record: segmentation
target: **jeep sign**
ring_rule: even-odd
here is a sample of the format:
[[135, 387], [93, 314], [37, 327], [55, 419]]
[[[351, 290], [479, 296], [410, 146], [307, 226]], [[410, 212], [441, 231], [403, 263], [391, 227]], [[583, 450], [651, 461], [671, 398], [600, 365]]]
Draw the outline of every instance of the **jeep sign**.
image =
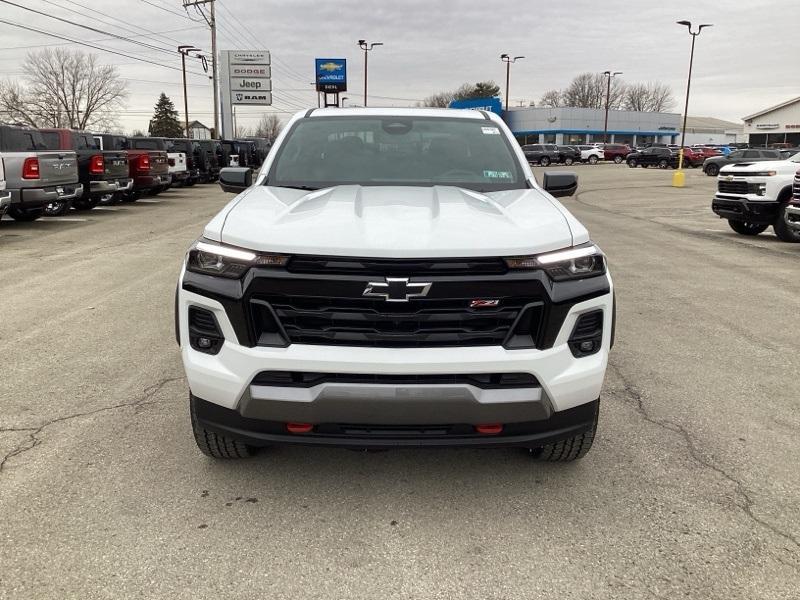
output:
[[257, 79], [249, 78], [235, 77], [231, 79], [231, 90], [262, 91], [271, 91], [271, 79]]

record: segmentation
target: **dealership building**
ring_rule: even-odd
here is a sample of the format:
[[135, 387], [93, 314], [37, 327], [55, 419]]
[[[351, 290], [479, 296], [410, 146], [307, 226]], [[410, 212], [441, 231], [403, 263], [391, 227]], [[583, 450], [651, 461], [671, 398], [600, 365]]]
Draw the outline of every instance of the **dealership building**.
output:
[[796, 146], [800, 146], [800, 96], [744, 117], [744, 131], [748, 138], [748, 142], [753, 146], [764, 146], [774, 143], [787, 143]]
[[[539, 107], [511, 108], [503, 113], [503, 118], [520, 143], [579, 144], [604, 141], [605, 109], [562, 107], [555, 108]], [[649, 143], [677, 143], [681, 128], [681, 115], [676, 113], [645, 112], [610, 110], [608, 117], [608, 142], [625, 143], [633, 146]]]

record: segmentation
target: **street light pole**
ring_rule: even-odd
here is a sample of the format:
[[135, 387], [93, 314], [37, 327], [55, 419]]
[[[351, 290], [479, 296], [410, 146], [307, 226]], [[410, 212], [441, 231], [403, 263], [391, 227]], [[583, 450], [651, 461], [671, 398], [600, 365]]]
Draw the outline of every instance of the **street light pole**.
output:
[[692, 25], [690, 21], [682, 20], [676, 23], [686, 26], [692, 38], [690, 57], [689, 70], [687, 80], [687, 84], [681, 138], [681, 143], [679, 151], [679, 158], [678, 169], [673, 176], [672, 187], [683, 187], [685, 183], [685, 175], [682, 170], [683, 164], [686, 127], [687, 121], [689, 100], [693, 62], [693, 58], [696, 38], [704, 28], [714, 26], [711, 24], [700, 24], [696, 32], [692, 32]]
[[506, 78], [505, 101], [505, 110], [508, 111], [509, 103], [510, 75], [510, 64], [516, 62], [516, 60], [526, 58], [523, 56], [519, 56], [511, 57], [508, 53], [504, 53], [500, 55], [500, 60], [506, 63]]
[[182, 64], [183, 91], [184, 101], [185, 128], [185, 132], [187, 139], [189, 136], [189, 126], [188, 103], [187, 91], [186, 70], [185, 59], [188, 53], [193, 52], [200, 52], [200, 50], [188, 45], [182, 45], [177, 48], [179, 53], [181, 54]]
[[610, 96], [611, 80], [614, 76], [623, 74], [621, 72], [617, 72], [605, 71], [603, 74], [607, 76], [607, 90], [605, 108], [604, 133], [604, 143], [608, 143], [608, 122], [610, 102]]
[[376, 46], [380, 46], [384, 43], [378, 42], [370, 43], [363, 39], [357, 41], [359, 46], [364, 52], [364, 107], [367, 107], [368, 72], [368, 52], [372, 50]]

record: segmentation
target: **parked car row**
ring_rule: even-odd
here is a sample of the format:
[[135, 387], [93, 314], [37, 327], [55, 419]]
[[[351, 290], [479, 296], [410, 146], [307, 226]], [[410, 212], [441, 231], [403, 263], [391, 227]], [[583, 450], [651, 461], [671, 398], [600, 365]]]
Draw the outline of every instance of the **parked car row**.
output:
[[236, 140], [198, 140], [182, 138], [136, 137], [54, 128], [39, 129], [0, 124], [0, 183], [0, 216], [6, 212], [14, 219], [20, 221], [33, 221], [44, 215], [55, 216], [63, 214], [70, 209], [90, 210], [102, 202], [119, 201], [134, 202], [144, 194], [156, 195], [172, 186], [189, 186], [217, 181], [220, 168], [228, 166], [259, 168], [269, 149], [269, 143], [259, 138]]
[[596, 145], [567, 145], [545, 144], [526, 144], [521, 147], [530, 165], [547, 166], [555, 163], [569, 165], [579, 162], [594, 164], [605, 158], [604, 149]]
[[737, 161], [721, 166], [717, 180], [717, 190], [712, 202], [712, 211], [720, 217], [727, 220], [731, 229], [740, 234], [749, 236], [758, 235], [771, 226], [776, 236], [782, 241], [800, 243], [800, 150], [791, 156], [771, 160], [761, 156], [748, 160]]

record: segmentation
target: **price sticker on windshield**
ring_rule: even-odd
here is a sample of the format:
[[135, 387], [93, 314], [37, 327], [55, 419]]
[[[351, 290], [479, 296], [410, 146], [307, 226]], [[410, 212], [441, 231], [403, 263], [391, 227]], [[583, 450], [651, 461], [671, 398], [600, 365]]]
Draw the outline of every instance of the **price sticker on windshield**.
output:
[[500, 133], [499, 128], [495, 127], [482, 126], [481, 129], [483, 134], [486, 135], [500, 135]]
[[512, 179], [512, 173], [507, 171], [502, 171], [484, 170], [483, 173], [484, 178], [499, 179]]

